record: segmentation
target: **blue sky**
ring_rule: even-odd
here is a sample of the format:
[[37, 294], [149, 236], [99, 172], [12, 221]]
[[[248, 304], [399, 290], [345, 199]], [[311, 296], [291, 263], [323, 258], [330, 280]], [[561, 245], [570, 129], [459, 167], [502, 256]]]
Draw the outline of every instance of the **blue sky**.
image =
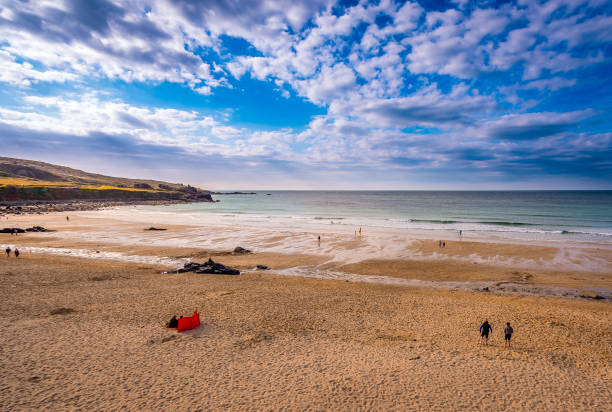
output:
[[500, 1], [301, 1], [210, 0], [206, 1], [148, 0], [31, 1], [5, 0], [0, 3], [0, 155], [46, 161], [106, 174], [184, 182], [206, 188], [335, 189], [612, 189], [612, 3], [606, 0]]

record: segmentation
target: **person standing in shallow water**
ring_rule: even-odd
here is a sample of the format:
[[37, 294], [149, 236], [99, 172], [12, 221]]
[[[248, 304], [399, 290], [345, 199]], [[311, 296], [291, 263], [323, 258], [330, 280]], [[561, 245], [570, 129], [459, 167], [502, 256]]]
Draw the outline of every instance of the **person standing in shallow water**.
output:
[[14, 254], [16, 258], [19, 258], [20, 253], [18, 249], [16, 248], [15, 247]]
[[505, 329], [504, 327], [505, 342], [505, 346], [510, 347], [511, 347], [511, 340], [513, 332], [514, 332], [512, 327], [510, 324], [510, 322], [507, 322]]
[[10, 247], [7, 247], [5, 250], [7, 257], [10, 257], [11, 249]]
[[488, 320], [485, 320], [483, 324], [480, 326], [481, 338], [481, 344], [483, 344], [488, 345], [489, 334], [492, 333], [492, 327], [488, 322]]

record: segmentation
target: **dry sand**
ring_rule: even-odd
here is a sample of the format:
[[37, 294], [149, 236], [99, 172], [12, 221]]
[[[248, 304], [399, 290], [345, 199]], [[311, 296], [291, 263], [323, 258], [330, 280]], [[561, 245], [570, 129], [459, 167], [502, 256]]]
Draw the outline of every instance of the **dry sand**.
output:
[[[3, 332], [0, 336], [0, 410], [276, 410], [280, 409], [391, 410], [612, 410], [610, 360], [612, 344], [610, 303], [575, 299], [507, 296], [280, 277], [258, 272], [236, 277], [188, 274], [159, 275], [161, 267], [28, 254], [21, 259], [3, 259], [0, 268], [0, 306]], [[189, 314], [197, 308], [204, 324], [194, 331], [179, 334], [161, 327], [173, 314]], [[486, 316], [494, 328], [490, 347], [479, 346], [478, 327]], [[512, 349], [503, 348], [502, 327], [508, 319], [516, 329]]]

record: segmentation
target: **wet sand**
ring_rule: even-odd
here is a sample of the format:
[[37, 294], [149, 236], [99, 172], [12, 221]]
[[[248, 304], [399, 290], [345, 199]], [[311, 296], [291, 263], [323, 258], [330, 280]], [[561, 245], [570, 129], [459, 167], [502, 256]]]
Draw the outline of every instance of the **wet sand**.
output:
[[[405, 237], [398, 239], [343, 238], [339, 234], [324, 236], [320, 245], [313, 236], [307, 243], [302, 239], [309, 234], [288, 232], [280, 234], [272, 231], [265, 237], [238, 237], [243, 232], [248, 232], [250, 228], [232, 228], [208, 226], [164, 225], [165, 231], [145, 231], [150, 226], [159, 226], [155, 222], [143, 223], [119, 221], [94, 215], [74, 216], [67, 222], [64, 214], [50, 214], [41, 216], [19, 216], [7, 221], [6, 226], [28, 227], [38, 224], [58, 231], [51, 233], [30, 233], [14, 236], [0, 233], [0, 244], [20, 247], [25, 251], [130, 261], [162, 263], [175, 268], [188, 261], [203, 261], [210, 257], [241, 270], [253, 269], [258, 264], [269, 266], [279, 274], [308, 276], [337, 278], [344, 274], [350, 275], [347, 279], [354, 280], [354, 276], [387, 277], [425, 282], [465, 283], [467, 288], [495, 287], [500, 292], [507, 283], [513, 289], [531, 291], [542, 287], [571, 289], [573, 295], [612, 297], [612, 246], [605, 244], [513, 244], [470, 240], [448, 241], [445, 248], [439, 248], [437, 240]], [[231, 253], [234, 246], [252, 247], [256, 243], [255, 254], [235, 255]]]

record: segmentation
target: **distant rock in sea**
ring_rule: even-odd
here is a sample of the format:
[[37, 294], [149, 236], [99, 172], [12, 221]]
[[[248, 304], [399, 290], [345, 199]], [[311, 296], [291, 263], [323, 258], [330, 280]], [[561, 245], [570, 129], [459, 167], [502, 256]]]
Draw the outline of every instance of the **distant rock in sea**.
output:
[[216, 195], [255, 195], [258, 193], [254, 192], [240, 192], [234, 191], [236, 192], [211, 192], [211, 194]]

